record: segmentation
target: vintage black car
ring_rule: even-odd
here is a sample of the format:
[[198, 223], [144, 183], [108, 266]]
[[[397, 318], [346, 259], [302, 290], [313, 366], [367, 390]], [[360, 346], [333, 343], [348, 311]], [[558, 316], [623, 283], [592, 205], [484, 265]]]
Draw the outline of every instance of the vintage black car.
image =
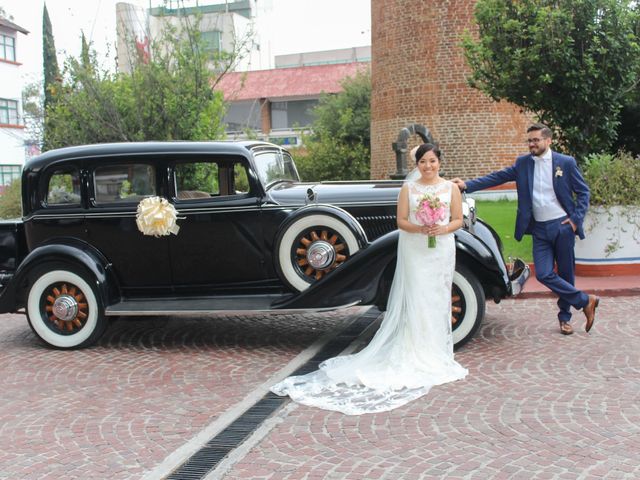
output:
[[[64, 349], [92, 345], [106, 329], [108, 317], [120, 316], [196, 314], [224, 310], [241, 311], [330, 309], [354, 305], [375, 305], [384, 310], [395, 268], [397, 243], [396, 204], [401, 181], [384, 181], [301, 183], [291, 154], [277, 145], [253, 141], [237, 142], [189, 142], [101, 144], [52, 150], [27, 162], [22, 175], [23, 219], [0, 223], [0, 312], [24, 311], [35, 334], [49, 345]], [[502, 258], [500, 241], [494, 231], [480, 220], [475, 221], [472, 210], [466, 218], [466, 227], [456, 232], [457, 262], [452, 299], [454, 340], [458, 347], [470, 339], [482, 322], [486, 297], [497, 301], [519, 292], [530, 272], [519, 260], [510, 272]], [[165, 198], [177, 214], [178, 234], [143, 235], [136, 221], [142, 199], [156, 197]]]

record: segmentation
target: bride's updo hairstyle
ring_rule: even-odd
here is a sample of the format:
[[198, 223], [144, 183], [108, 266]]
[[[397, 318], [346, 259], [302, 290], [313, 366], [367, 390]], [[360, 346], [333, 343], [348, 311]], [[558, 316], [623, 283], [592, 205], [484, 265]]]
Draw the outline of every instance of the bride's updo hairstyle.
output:
[[415, 159], [416, 165], [420, 159], [429, 151], [433, 151], [440, 162], [441, 158], [441, 152], [439, 148], [435, 145], [430, 143], [424, 143], [418, 147], [415, 153]]

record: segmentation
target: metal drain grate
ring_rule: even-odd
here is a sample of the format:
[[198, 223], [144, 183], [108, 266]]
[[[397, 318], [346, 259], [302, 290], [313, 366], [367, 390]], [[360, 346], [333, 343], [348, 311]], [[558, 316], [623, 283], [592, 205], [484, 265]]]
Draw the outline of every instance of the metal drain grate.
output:
[[[221, 461], [235, 448], [237, 447], [250, 435], [275, 411], [288, 401], [288, 397], [281, 397], [269, 392], [221, 432], [209, 441], [166, 478], [170, 480], [201, 480]], [[292, 375], [302, 375], [316, 370], [321, 362], [337, 355], [345, 349], [368, 326], [377, 319], [380, 313], [377, 309], [371, 308], [357, 319], [339, 335], [335, 337], [322, 348], [316, 355], [295, 371]]]

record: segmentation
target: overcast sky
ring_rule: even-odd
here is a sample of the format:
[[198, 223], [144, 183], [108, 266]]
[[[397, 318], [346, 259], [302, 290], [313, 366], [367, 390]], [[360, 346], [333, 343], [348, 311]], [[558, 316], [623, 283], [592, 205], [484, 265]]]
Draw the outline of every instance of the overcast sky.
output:
[[[370, 0], [259, 0], [258, 4], [266, 10], [265, 17], [274, 30], [264, 33], [271, 37], [270, 48], [272, 56], [286, 54], [370, 45]], [[59, 63], [63, 63], [65, 55], [79, 55], [81, 31], [92, 42], [106, 68], [113, 69], [115, 53], [115, 10], [116, 0], [46, 0], [52, 25]], [[18, 61], [23, 63], [23, 75], [30, 81], [41, 77], [42, 63], [42, 15], [44, 0], [0, 0], [0, 5], [8, 15], [14, 16], [13, 21], [30, 32], [27, 36], [21, 35], [18, 41]], [[131, 0], [127, 2], [147, 7], [162, 4], [159, 0]], [[221, 1], [198, 0], [200, 5], [215, 4]], [[186, 6], [196, 5], [196, 0], [184, 2]]]

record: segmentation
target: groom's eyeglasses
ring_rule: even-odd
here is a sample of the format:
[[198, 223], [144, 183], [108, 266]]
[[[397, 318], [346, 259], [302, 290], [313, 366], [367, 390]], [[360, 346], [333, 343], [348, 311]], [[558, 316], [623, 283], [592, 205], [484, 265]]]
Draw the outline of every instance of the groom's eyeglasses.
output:
[[540, 143], [543, 139], [541, 138], [530, 138], [528, 139], [527, 139], [526, 143], [529, 144], [533, 143], [536, 144]]

